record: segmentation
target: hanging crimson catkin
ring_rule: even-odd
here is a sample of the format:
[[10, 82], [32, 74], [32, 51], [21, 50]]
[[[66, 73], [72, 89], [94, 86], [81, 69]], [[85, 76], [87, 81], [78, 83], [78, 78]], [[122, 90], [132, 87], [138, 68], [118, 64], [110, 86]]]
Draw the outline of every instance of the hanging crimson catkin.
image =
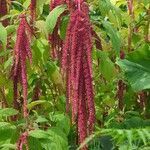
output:
[[[126, 90], [126, 85], [123, 80], [119, 80], [117, 84], [117, 91], [116, 96], [118, 100], [118, 106], [119, 110], [121, 110], [122, 112], [124, 105], [124, 100], [123, 102], [124, 96], [124, 94]], [[121, 50], [120, 53], [120, 59], [124, 59], [125, 58], [125, 54], [124, 51]]]
[[[63, 73], [67, 74], [66, 75], [67, 81], [66, 87], [67, 85], [67, 111], [69, 111], [71, 105], [72, 117], [72, 121], [77, 123], [78, 135], [79, 136], [78, 140], [79, 144], [83, 142], [88, 135], [92, 132], [94, 128], [95, 118], [94, 96], [93, 92], [92, 77], [92, 60], [91, 56], [92, 50], [92, 41], [91, 26], [89, 16], [89, 11], [88, 7], [86, 3], [82, 1], [79, 4], [79, 0], [74, 7], [76, 9], [72, 9], [70, 17], [70, 21], [67, 29], [67, 33], [63, 48], [62, 55], [62, 60], [61, 65]], [[86, 145], [83, 149], [87, 149]]]
[[[6, 15], [7, 15], [8, 11], [7, 2], [7, 0], [0, 0], [0, 17], [2, 17]], [[3, 25], [6, 26], [9, 24], [9, 20], [8, 19], [4, 19], [2, 22]]]
[[[12, 70], [12, 75], [14, 86], [14, 106], [17, 110], [18, 104], [17, 106], [18, 90], [18, 85], [19, 81], [22, 87], [23, 95], [23, 117], [26, 118], [28, 117], [27, 102], [27, 77], [26, 64], [27, 56], [31, 63], [32, 59], [32, 56], [30, 46], [31, 31], [26, 19], [26, 17], [24, 14], [20, 16], [20, 23], [17, 32], [17, 37], [14, 49], [14, 60]], [[23, 150], [23, 145], [25, 145], [27, 150], [28, 150], [27, 138], [28, 134], [27, 131], [20, 135], [18, 142], [17, 143], [17, 150]]]
[[33, 27], [33, 24], [36, 18], [36, 5], [37, 1], [35, 0], [31, 0], [30, 8], [30, 12], [31, 18], [30, 23]]
[[19, 106], [16, 106], [17, 96], [18, 94], [17, 85], [20, 81], [21, 86], [22, 84], [23, 94], [23, 116], [26, 118], [28, 116], [27, 107], [27, 79], [26, 68], [26, 64], [27, 56], [29, 59], [31, 63], [32, 57], [32, 56], [30, 48], [30, 36], [31, 32], [28, 24], [26, 19], [24, 15], [21, 15], [20, 19], [20, 23], [17, 32], [17, 37], [14, 49], [14, 60], [12, 70], [12, 76], [14, 84], [14, 102], [15, 108]]
[[25, 145], [26, 149], [27, 150], [29, 150], [27, 141], [28, 133], [29, 132], [25, 132], [23, 133], [22, 133], [17, 143], [17, 150], [23, 150], [23, 145]]

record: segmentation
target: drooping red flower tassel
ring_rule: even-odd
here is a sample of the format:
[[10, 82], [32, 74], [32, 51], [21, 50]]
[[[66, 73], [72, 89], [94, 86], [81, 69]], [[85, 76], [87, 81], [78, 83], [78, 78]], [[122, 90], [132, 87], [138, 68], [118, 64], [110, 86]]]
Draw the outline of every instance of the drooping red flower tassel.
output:
[[[8, 11], [7, 2], [7, 0], [0, 0], [0, 17], [2, 17], [6, 15], [7, 15]], [[3, 26], [7, 26], [9, 24], [9, 20], [8, 19], [4, 19], [2, 22]]]
[[41, 92], [40, 87], [38, 81], [35, 85], [34, 89], [33, 90], [33, 94], [32, 99], [33, 101], [38, 100], [39, 100], [39, 98], [41, 94]]
[[[31, 63], [32, 59], [32, 56], [30, 46], [31, 31], [26, 19], [25, 15], [21, 15], [20, 18], [20, 23], [17, 32], [17, 37], [14, 49], [14, 60], [11, 73], [13, 81], [14, 87], [14, 106], [17, 110], [19, 106], [17, 102], [18, 96], [18, 83], [20, 83], [22, 87], [23, 94], [23, 117], [26, 118], [28, 117], [27, 102], [27, 76], [26, 63], [27, 57], [30, 61]], [[23, 150], [23, 145], [25, 145], [27, 150], [28, 150], [27, 138], [28, 134], [27, 131], [20, 136], [18, 141], [17, 144], [17, 150]]]
[[18, 96], [17, 84], [20, 82], [21, 85], [23, 90], [23, 116], [26, 118], [28, 116], [27, 107], [27, 77], [26, 68], [26, 64], [27, 56], [29, 59], [31, 63], [32, 59], [32, 56], [30, 46], [30, 30], [29, 26], [25, 17], [25, 15], [21, 15], [20, 19], [20, 23], [17, 32], [17, 37], [14, 49], [14, 60], [12, 68], [12, 72], [11, 72], [14, 84], [14, 107], [17, 108], [17, 94]]
[[[119, 110], [123, 110], [124, 104], [124, 100], [123, 102], [124, 97], [124, 93], [126, 89], [126, 85], [123, 80], [119, 80], [117, 84], [117, 91], [116, 96], [118, 100], [118, 106]], [[120, 59], [124, 59], [125, 58], [125, 54], [124, 51], [121, 50], [120, 53]]]
[[31, 18], [30, 23], [33, 27], [33, 24], [36, 18], [36, 5], [37, 1], [35, 0], [31, 0], [30, 8], [30, 12]]
[[17, 150], [23, 150], [23, 145], [25, 145], [26, 149], [26, 150], [30, 150], [29, 149], [27, 141], [28, 133], [27, 131], [23, 133], [22, 133], [18, 141], [17, 142]]
[[[69, 23], [67, 30], [67, 33], [63, 48], [62, 53], [61, 67], [64, 74], [66, 74], [67, 80], [67, 85], [66, 83], [67, 89], [67, 111], [70, 106], [71, 106], [72, 116], [72, 122], [73, 122], [77, 123], [78, 135], [79, 136], [78, 140], [79, 144], [83, 142], [88, 135], [92, 132], [94, 128], [95, 118], [94, 94], [93, 90], [92, 79], [92, 60], [91, 56], [92, 50], [92, 41], [91, 26], [89, 16], [88, 14], [89, 10], [87, 4], [82, 1], [81, 0], [80, 4], [76, 3], [76, 4], [72, 10]], [[87, 149], [86, 145], [83, 149]]]

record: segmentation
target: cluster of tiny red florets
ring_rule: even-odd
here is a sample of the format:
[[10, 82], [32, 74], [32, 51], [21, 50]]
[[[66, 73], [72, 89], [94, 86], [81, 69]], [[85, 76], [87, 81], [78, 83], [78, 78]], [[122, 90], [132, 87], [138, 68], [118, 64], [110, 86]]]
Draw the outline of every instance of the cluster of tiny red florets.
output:
[[23, 92], [23, 116], [26, 117], [28, 116], [27, 109], [27, 80], [26, 65], [26, 61], [28, 57], [31, 63], [32, 57], [30, 46], [30, 32], [31, 34], [30, 28], [25, 17], [25, 15], [21, 15], [20, 18], [20, 23], [17, 32], [17, 37], [14, 49], [14, 60], [12, 70], [12, 76], [14, 84], [14, 104], [16, 109], [18, 107], [16, 106], [17, 102], [18, 93], [17, 86], [19, 82], [22, 86]]
[[28, 132], [23, 132], [25, 133], [22, 133], [18, 141], [17, 142], [17, 150], [23, 150], [23, 145], [25, 145], [26, 149], [27, 150], [29, 150], [28, 143], [27, 142]]
[[36, 18], [36, 7], [37, 1], [35, 0], [31, 0], [30, 8], [30, 12], [31, 20], [30, 22], [32, 26]]
[[[0, 17], [1, 17], [6, 15], [8, 11], [7, 6], [7, 0], [0, 0]], [[8, 19], [4, 19], [2, 22], [3, 25], [6, 26], [8, 25]]]
[[66, 89], [67, 87], [67, 111], [69, 111], [71, 105], [72, 117], [72, 121], [77, 123], [78, 132], [79, 138], [79, 143], [82, 143], [84, 141], [88, 134], [92, 132], [93, 130], [95, 119], [94, 97], [93, 91], [92, 78], [92, 60], [91, 56], [92, 50], [92, 41], [91, 26], [89, 17], [88, 12], [89, 12], [87, 4], [83, 2], [81, 2], [80, 6], [75, 5], [75, 9], [71, 12], [69, 25], [68, 26], [67, 33], [62, 52], [62, 61], [61, 63], [63, 72], [65, 72], [67, 80]]

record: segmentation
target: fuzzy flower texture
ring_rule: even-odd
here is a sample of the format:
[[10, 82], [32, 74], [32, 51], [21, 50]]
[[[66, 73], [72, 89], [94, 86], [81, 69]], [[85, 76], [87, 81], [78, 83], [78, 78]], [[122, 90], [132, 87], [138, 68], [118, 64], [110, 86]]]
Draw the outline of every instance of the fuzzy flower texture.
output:
[[[66, 86], [67, 88], [67, 111], [69, 111], [71, 105], [72, 117], [72, 121], [76, 123], [77, 125], [79, 139], [78, 142], [79, 144], [83, 142], [88, 135], [93, 131], [95, 120], [94, 96], [93, 92], [92, 77], [92, 61], [91, 57], [92, 49], [92, 43], [91, 26], [89, 16], [89, 10], [87, 4], [83, 1], [77, 1], [75, 4], [75, 9], [72, 9], [72, 11], [70, 17], [70, 21], [68, 26], [67, 33], [62, 52], [62, 71], [66, 74], [67, 82]], [[87, 147], [82, 148], [87, 150]]]
[[25, 15], [21, 15], [20, 18], [20, 23], [17, 32], [17, 37], [14, 49], [14, 60], [11, 73], [12, 75], [13, 80], [14, 84], [14, 106], [17, 110], [18, 108], [17, 101], [18, 95], [18, 91], [17, 86], [18, 88], [18, 83], [20, 83], [22, 87], [23, 91], [23, 116], [26, 118], [28, 116], [27, 107], [27, 77], [26, 68], [26, 64], [27, 56], [29, 59], [31, 63], [32, 59], [32, 56], [30, 47], [30, 43], [31, 33], [30, 28], [25, 17]]

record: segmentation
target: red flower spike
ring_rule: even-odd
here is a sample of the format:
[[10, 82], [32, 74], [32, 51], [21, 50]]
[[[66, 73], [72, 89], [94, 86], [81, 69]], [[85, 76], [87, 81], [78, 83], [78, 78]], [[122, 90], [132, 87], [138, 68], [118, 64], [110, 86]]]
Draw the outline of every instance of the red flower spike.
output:
[[[66, 74], [67, 80], [67, 110], [69, 110], [71, 106], [72, 116], [72, 122], [77, 123], [79, 144], [83, 142], [88, 135], [91, 134], [94, 129], [95, 117], [94, 96], [92, 80], [92, 53], [92, 33], [91, 26], [88, 14], [89, 10], [86, 4], [82, 2], [81, 3], [81, 8], [75, 7], [71, 12], [70, 19], [67, 30], [66, 38], [63, 46], [62, 53], [61, 68], [63, 72], [63, 74]], [[78, 1], [77, 0], [76, 3], [76, 7], [78, 3]], [[87, 149], [86, 145], [83, 149]]]
[[31, 0], [30, 9], [31, 21], [30, 22], [32, 26], [36, 18], [36, 5], [37, 1], [35, 0]]
[[28, 143], [27, 142], [28, 132], [23, 132], [25, 133], [22, 133], [17, 143], [17, 150], [23, 150], [23, 145], [25, 145], [26, 149], [27, 150], [29, 150]]
[[20, 81], [21, 86], [22, 84], [23, 94], [23, 116], [26, 118], [28, 116], [27, 107], [27, 79], [26, 68], [26, 64], [27, 56], [29, 59], [31, 63], [32, 59], [32, 56], [30, 46], [30, 37], [26, 34], [31, 35], [31, 33], [29, 33], [29, 29], [27, 27], [27, 21], [25, 17], [25, 15], [21, 15], [20, 18], [20, 23], [17, 32], [17, 37], [14, 49], [14, 60], [13, 64], [12, 71], [11, 73], [14, 81], [14, 107], [16, 107], [17, 93], [18, 93], [17, 89], [17, 85]]
[[[7, 15], [8, 11], [7, 2], [7, 0], [0, 0], [0, 17]], [[4, 19], [2, 22], [2, 23], [5, 27], [9, 24], [9, 20], [8, 19]]]

